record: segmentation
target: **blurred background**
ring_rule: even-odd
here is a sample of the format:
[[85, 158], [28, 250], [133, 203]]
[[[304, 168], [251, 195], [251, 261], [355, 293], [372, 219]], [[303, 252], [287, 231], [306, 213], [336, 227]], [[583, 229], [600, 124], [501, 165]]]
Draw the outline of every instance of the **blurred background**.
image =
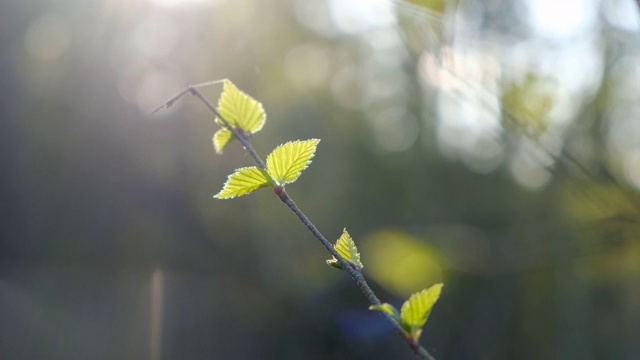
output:
[[[313, 164], [287, 191], [329, 240], [335, 240], [346, 226], [360, 248], [366, 276], [382, 300], [398, 306], [413, 292], [443, 281], [445, 288], [420, 341], [437, 359], [640, 359], [640, 65], [640, 10], [633, 0], [514, 1], [378, 0], [137, 0], [61, 1], [27, 0], [0, 3], [0, 156], [3, 170], [0, 205], [0, 359], [412, 359], [412, 353], [368, 303], [346, 274], [325, 266], [326, 252], [268, 188], [237, 200], [213, 200], [233, 169], [253, 164], [236, 142], [216, 157], [210, 140], [217, 127], [201, 102], [191, 96], [152, 116], [150, 112], [189, 84], [225, 78], [264, 104], [268, 123], [252, 142], [264, 158], [277, 144], [296, 139], [322, 138]], [[215, 85], [202, 91], [215, 103], [221, 89]]]

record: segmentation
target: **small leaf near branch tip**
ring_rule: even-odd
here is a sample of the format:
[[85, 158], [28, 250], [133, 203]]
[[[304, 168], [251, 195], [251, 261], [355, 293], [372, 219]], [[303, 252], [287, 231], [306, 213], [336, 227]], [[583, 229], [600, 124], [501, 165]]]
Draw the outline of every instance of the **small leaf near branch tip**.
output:
[[335, 257], [334, 257], [331, 259], [326, 260], [326, 263], [330, 266], [336, 269], [343, 270], [345, 270]]
[[228, 144], [236, 138], [231, 131], [225, 128], [221, 128], [214, 134], [213, 141], [214, 148], [217, 154], [221, 154], [224, 148]]
[[[360, 260], [360, 255], [357, 250], [355, 243], [345, 228], [340, 238], [336, 242], [334, 246], [339, 255], [343, 257], [353, 268], [359, 271], [362, 270], [363, 266], [362, 262]], [[338, 269], [345, 270], [343, 267], [335, 257], [331, 258], [333, 259], [327, 260], [327, 264], [333, 267]]]
[[[266, 120], [266, 115], [262, 104], [237, 88], [231, 81], [225, 79], [223, 82], [223, 91], [219, 100], [217, 109], [219, 113], [228, 123], [232, 127], [241, 129], [248, 133], [254, 134], [261, 130]], [[217, 117], [216, 122], [223, 124], [222, 120]]]
[[221, 153], [224, 147], [236, 138], [226, 126], [229, 126], [235, 129], [240, 133], [246, 135], [255, 133], [261, 130], [266, 120], [266, 115], [261, 103], [241, 91], [228, 79], [223, 79], [223, 90], [218, 103], [217, 111], [222, 118], [216, 117], [215, 121], [224, 127], [214, 135], [214, 146], [217, 153]]

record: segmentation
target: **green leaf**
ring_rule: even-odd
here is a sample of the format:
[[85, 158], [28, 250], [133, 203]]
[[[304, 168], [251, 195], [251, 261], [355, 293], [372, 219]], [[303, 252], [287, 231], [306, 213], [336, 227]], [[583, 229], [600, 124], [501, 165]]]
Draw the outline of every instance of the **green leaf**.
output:
[[[266, 115], [261, 103], [241, 91], [230, 81], [226, 79], [223, 82], [223, 91], [219, 100], [217, 110], [224, 119], [228, 122], [230, 126], [244, 130], [247, 134], [254, 134], [261, 130], [266, 120]], [[216, 137], [214, 137], [214, 144], [217, 152], [221, 152], [224, 147], [234, 138], [232, 134], [221, 134], [222, 139], [226, 139], [226, 142], [221, 141], [217, 143], [215, 141]], [[215, 121], [223, 126], [223, 122], [217, 117]]]
[[[336, 250], [346, 261], [350, 263], [359, 270], [363, 268], [363, 265], [360, 260], [360, 255], [357, 250], [355, 243], [345, 228], [342, 235], [337, 241], [334, 247]], [[343, 270], [342, 266], [334, 256], [332, 259], [325, 261], [331, 266]]]
[[432, 308], [440, 296], [443, 284], [439, 283], [412, 295], [401, 307], [401, 317], [403, 322], [409, 328], [408, 330], [414, 339], [418, 340], [422, 332], [421, 328], [426, 323], [432, 309]]
[[213, 141], [215, 151], [219, 154], [222, 153], [223, 148], [234, 139], [233, 133], [229, 130], [225, 128], [221, 128], [214, 134]]
[[343, 270], [345, 269], [342, 266], [335, 257], [334, 258], [326, 260], [326, 263], [330, 266], [336, 269]]
[[292, 183], [298, 178], [303, 170], [307, 168], [315, 154], [316, 148], [320, 140], [318, 139], [312, 139], [304, 141], [295, 141], [286, 143], [279, 146], [267, 157], [267, 166], [269, 173], [278, 184]]
[[222, 199], [226, 199], [244, 195], [251, 193], [259, 188], [273, 185], [273, 184], [267, 172], [256, 167], [248, 167], [237, 169], [235, 173], [231, 174], [220, 192], [213, 197], [215, 198]]
[[383, 312], [388, 314], [392, 316], [396, 322], [401, 323], [402, 325], [402, 320], [400, 314], [396, 308], [392, 305], [387, 303], [384, 303], [380, 305], [372, 305], [368, 308], [371, 310], [375, 310]]

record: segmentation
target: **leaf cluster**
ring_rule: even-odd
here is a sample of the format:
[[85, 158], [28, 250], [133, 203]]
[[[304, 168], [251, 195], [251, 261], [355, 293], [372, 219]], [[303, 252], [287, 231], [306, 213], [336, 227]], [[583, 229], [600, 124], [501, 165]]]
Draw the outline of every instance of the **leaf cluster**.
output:
[[[249, 194], [260, 188], [287, 184], [296, 181], [301, 174], [310, 164], [315, 154], [319, 139], [308, 139], [288, 142], [277, 147], [267, 157], [266, 168], [252, 167], [239, 168], [229, 176], [221, 191], [213, 197], [220, 199], [227, 199]], [[235, 137], [233, 130], [247, 137], [261, 130], [266, 120], [266, 115], [261, 103], [239, 90], [230, 80], [223, 80], [223, 91], [218, 104], [216, 122], [223, 127], [214, 134], [213, 142], [216, 152], [220, 153]]]
[[188, 91], [201, 99], [216, 116], [215, 122], [222, 126], [213, 136], [213, 144], [216, 152], [221, 153], [226, 146], [235, 140], [239, 140], [256, 161], [257, 166], [239, 168], [229, 176], [221, 191], [213, 197], [220, 199], [227, 199], [246, 195], [264, 187], [273, 187], [274, 191], [301, 220], [333, 256], [325, 262], [330, 266], [348, 272], [373, 304], [370, 309], [380, 311], [395, 321], [398, 331], [404, 335], [410, 346], [417, 354], [426, 358], [432, 358], [417, 342], [433, 307], [441, 293], [442, 284], [438, 284], [412, 295], [403, 305], [400, 311], [389, 304], [380, 302], [361, 275], [363, 264], [354, 241], [345, 228], [333, 247], [289, 198], [284, 189], [285, 185], [295, 182], [310, 164], [314, 156], [320, 140], [314, 139], [290, 141], [277, 146], [268, 156], [265, 164], [250, 146], [249, 137], [262, 129], [266, 121], [266, 115], [262, 104], [240, 90], [230, 81], [225, 79], [223, 83], [223, 90], [216, 109], [197, 91], [196, 86], [192, 86], [168, 102], [165, 107], [169, 106]]

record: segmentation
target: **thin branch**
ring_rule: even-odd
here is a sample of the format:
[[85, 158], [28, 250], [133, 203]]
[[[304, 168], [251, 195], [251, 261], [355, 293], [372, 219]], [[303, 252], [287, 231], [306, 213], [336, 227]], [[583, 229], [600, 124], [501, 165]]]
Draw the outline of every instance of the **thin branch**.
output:
[[171, 107], [175, 102], [188, 93], [190, 93], [200, 99], [207, 107], [221, 122], [224, 127], [231, 131], [235, 138], [239, 140], [242, 145], [252, 157], [262, 171], [267, 169], [265, 164], [250, 144], [247, 134], [241, 129], [236, 128], [231, 125], [202, 94], [197, 88], [219, 83], [221, 81], [213, 81], [190, 86], [168, 101], [163, 105], [154, 110], [152, 113], [154, 113], [165, 108]]
[[[331, 244], [297, 206], [293, 200], [288, 195], [284, 189], [280, 191], [275, 192], [280, 198], [311, 232], [316, 238], [338, 261], [353, 279], [372, 305], [380, 305], [382, 304], [364, 278], [361, 272], [354, 267], [339, 254]], [[393, 327], [396, 332], [406, 341], [409, 346], [416, 354], [419, 358], [435, 360], [426, 349], [420, 346], [418, 342], [411, 338], [400, 325], [392, 316], [384, 312], [380, 312]]]
[[[338, 253], [334, 247], [323, 235], [298, 207], [286, 192], [283, 186], [278, 185], [273, 188], [275, 193], [300, 220], [331, 255], [333, 255], [353, 279], [372, 305], [381, 305], [381, 302], [369, 286], [360, 270], [353, 266]], [[234, 128], [215, 108], [200, 92], [197, 88], [221, 82], [219, 81], [214, 81], [190, 86], [182, 91], [159, 108], [153, 111], [154, 113], [164, 108], [170, 107], [185, 94], [190, 93], [200, 99], [207, 107], [220, 121], [223, 126], [232, 132], [242, 145], [253, 158], [260, 169], [267, 170], [266, 166], [253, 148], [246, 133], [240, 129]], [[390, 315], [384, 312], [380, 312], [393, 327], [395, 331], [408, 345], [419, 359], [435, 360], [435, 358], [404, 330], [400, 324]]]

